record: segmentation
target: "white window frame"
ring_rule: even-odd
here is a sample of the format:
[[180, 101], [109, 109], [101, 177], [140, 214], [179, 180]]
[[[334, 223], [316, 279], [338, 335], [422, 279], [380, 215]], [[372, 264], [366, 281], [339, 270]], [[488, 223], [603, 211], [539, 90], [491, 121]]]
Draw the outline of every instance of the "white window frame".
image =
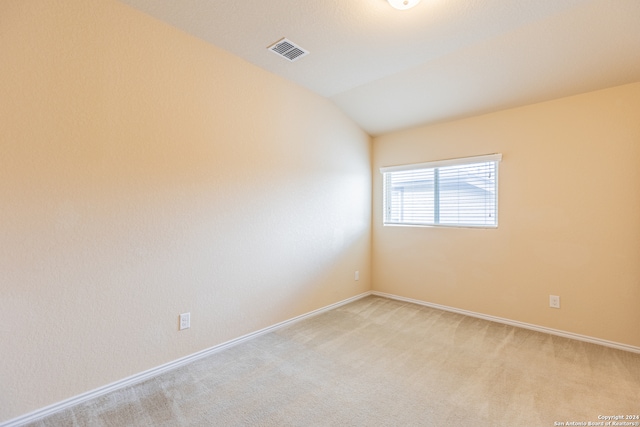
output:
[[[499, 164], [502, 159], [502, 154], [490, 154], [478, 156], [434, 161], [422, 163], [383, 167], [379, 168], [383, 176], [383, 226], [406, 226], [429, 227], [484, 228], [498, 228], [498, 176]], [[438, 222], [438, 215], [434, 212], [434, 222], [430, 223], [403, 221], [388, 221], [390, 212], [388, 204], [391, 197], [390, 189], [387, 188], [387, 173], [407, 171], [434, 170], [435, 175], [441, 167], [467, 165], [484, 163], [495, 162], [495, 210], [494, 214], [495, 220], [495, 224], [471, 224], [467, 223], [443, 224]], [[438, 180], [434, 178], [434, 198], [438, 198], [439, 188]], [[434, 211], [437, 209], [438, 202], [434, 201]]]

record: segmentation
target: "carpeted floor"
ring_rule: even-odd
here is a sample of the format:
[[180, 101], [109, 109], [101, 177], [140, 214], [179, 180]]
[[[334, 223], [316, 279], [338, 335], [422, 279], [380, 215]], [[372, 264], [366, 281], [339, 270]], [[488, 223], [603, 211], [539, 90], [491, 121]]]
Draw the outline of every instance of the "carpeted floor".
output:
[[569, 422], [598, 422], [600, 416], [640, 414], [640, 355], [499, 324], [403, 302], [371, 296], [264, 335], [137, 385], [104, 396], [36, 422], [32, 426], [551, 426]]

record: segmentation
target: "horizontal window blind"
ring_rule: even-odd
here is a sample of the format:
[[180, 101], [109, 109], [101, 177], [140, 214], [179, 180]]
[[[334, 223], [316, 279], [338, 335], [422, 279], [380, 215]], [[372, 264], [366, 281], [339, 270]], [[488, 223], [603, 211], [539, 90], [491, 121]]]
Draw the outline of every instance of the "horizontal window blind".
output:
[[498, 162], [502, 159], [500, 154], [392, 167], [381, 169], [384, 176], [384, 224], [413, 225], [478, 226], [485, 227], [497, 227], [497, 184]]

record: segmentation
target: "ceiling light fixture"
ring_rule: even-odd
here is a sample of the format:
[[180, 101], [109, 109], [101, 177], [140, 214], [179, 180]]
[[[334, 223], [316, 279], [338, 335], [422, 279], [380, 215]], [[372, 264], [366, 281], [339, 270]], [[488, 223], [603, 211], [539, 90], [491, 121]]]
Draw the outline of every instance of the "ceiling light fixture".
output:
[[387, 0], [390, 5], [395, 8], [399, 10], [404, 10], [409, 9], [415, 6], [419, 3], [420, 0]]

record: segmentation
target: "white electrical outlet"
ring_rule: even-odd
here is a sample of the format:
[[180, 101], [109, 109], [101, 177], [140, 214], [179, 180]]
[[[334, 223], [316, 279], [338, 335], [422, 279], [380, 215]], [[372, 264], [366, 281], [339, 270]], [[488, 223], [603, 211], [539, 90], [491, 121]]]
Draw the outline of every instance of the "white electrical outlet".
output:
[[549, 297], [549, 306], [552, 308], [560, 309], [560, 298], [559, 296], [551, 295]]
[[179, 315], [179, 330], [182, 330], [190, 328], [190, 312], [186, 313], [184, 313]]
[[357, 281], [359, 280], [359, 271], [355, 271], [354, 280]]

